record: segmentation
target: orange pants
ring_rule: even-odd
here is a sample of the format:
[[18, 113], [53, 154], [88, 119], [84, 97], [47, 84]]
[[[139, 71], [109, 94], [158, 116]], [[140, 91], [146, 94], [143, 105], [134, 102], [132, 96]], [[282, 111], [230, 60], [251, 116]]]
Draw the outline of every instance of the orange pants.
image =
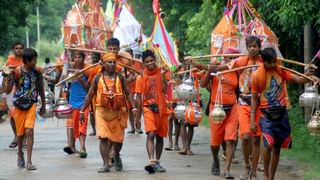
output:
[[[218, 124], [213, 122], [213, 120], [210, 120], [211, 136], [211, 146], [220, 146], [218, 145], [222, 144], [223, 140], [236, 140], [238, 132], [238, 119], [237, 104], [233, 105], [231, 110], [227, 115], [223, 122], [224, 123]], [[210, 112], [213, 108], [213, 104], [210, 104]]]
[[161, 137], [166, 137], [168, 132], [168, 115], [164, 115], [164, 117], [160, 118], [160, 114], [158, 113], [154, 113], [149, 109], [146, 107], [143, 108], [144, 112], [144, 122], [145, 130], [147, 133], [153, 131], [154, 131]]
[[80, 123], [80, 109], [73, 109], [72, 112], [72, 118], [74, 130], [74, 136], [75, 138], [79, 138], [81, 134], [83, 135], [87, 135], [87, 131], [88, 117], [89, 109], [86, 109], [84, 112], [84, 122], [82, 123]]
[[16, 127], [16, 132], [17, 136], [21, 136], [24, 135], [25, 131], [26, 128], [31, 129], [35, 128], [34, 127], [36, 116], [36, 105], [35, 103], [29, 108], [31, 109], [25, 110], [21, 110], [17, 108], [13, 108], [14, 113], [13, 114], [13, 118], [15, 119]]
[[243, 135], [247, 133], [248, 134], [251, 136], [261, 136], [261, 131], [259, 123], [259, 118], [260, 120], [261, 113], [259, 108], [257, 108], [256, 113], [255, 121], [257, 128], [256, 132], [252, 132], [250, 128], [250, 113], [251, 107], [247, 105], [238, 105], [239, 124], [240, 126], [240, 138], [243, 138]]
[[96, 110], [95, 114], [96, 124], [97, 137], [102, 138], [106, 138], [113, 142], [122, 143], [124, 139], [124, 131], [127, 126], [128, 113], [124, 112], [114, 112], [116, 111], [111, 112], [105, 109], [104, 107], [96, 106]]

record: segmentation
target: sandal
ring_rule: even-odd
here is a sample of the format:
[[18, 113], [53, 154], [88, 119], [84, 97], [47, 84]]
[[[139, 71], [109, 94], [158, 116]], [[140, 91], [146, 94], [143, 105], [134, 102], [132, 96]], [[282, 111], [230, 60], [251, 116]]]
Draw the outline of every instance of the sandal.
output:
[[144, 169], [150, 174], [156, 173], [155, 172], [154, 165], [153, 164], [149, 164], [145, 166]]
[[224, 173], [223, 177], [225, 178], [223, 179], [236, 179], [229, 173]]
[[225, 161], [226, 159], [226, 157], [224, 153], [222, 154], [221, 155], [221, 160]]
[[180, 151], [181, 150], [179, 146], [178, 145], [174, 145], [174, 146], [173, 150], [176, 151]]
[[143, 131], [140, 129], [136, 129], [136, 132], [139, 134], [143, 134]]
[[17, 166], [20, 168], [25, 168], [25, 164], [24, 155], [23, 152], [21, 156], [20, 157], [22, 158], [19, 158], [19, 152], [18, 155]]
[[126, 132], [129, 134], [134, 134], [135, 132], [135, 130], [133, 129]]
[[110, 170], [108, 166], [104, 166], [102, 167], [96, 172], [101, 173], [105, 173], [110, 172]]
[[251, 166], [250, 165], [246, 165], [245, 168], [245, 172], [240, 175], [240, 180], [248, 180], [251, 174]]
[[71, 148], [67, 146], [68, 147], [64, 147], [63, 150], [63, 151], [69, 155], [73, 154], [74, 152]]
[[81, 159], [82, 158], [86, 158], [87, 157], [87, 153], [88, 152], [82, 151], [79, 153]]
[[16, 143], [18, 142], [12, 141], [10, 145], [9, 144], [9, 148], [16, 148], [18, 144]]
[[187, 151], [188, 150], [184, 149], [178, 152], [180, 153], [178, 154], [185, 155], [187, 154]]
[[28, 163], [26, 167], [26, 169], [30, 171], [35, 170], [37, 170], [37, 168], [33, 165], [29, 163]]
[[220, 169], [219, 164], [217, 164], [214, 162], [213, 161], [211, 171], [212, 175], [219, 176], [220, 174]]
[[165, 147], [165, 150], [168, 151], [172, 151], [173, 150], [172, 147]]
[[95, 136], [96, 134], [96, 132], [92, 132], [88, 135], [91, 136]]
[[232, 164], [239, 164], [239, 161], [238, 160], [234, 158], [233, 160], [232, 158]]
[[189, 155], [194, 155], [194, 153], [189, 149], [188, 149], [186, 154]]

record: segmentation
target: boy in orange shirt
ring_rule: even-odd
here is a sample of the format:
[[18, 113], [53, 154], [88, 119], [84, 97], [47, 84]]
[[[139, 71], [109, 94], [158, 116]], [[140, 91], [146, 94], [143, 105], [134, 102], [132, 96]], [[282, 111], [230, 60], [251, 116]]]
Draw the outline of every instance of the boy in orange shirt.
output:
[[[288, 118], [286, 95], [285, 81], [293, 82], [302, 84], [311, 81], [305, 78], [295, 75], [288, 71], [283, 69], [276, 63], [277, 59], [276, 51], [272, 48], [267, 48], [262, 51], [263, 66], [262, 64], [252, 75], [252, 95], [250, 117], [250, 127], [253, 132], [256, 132], [258, 124], [255, 122], [256, 111], [259, 107], [262, 113], [260, 120], [260, 126], [263, 136], [264, 147], [263, 150], [264, 175], [264, 179], [273, 180], [278, 165], [281, 147], [286, 148], [290, 148], [292, 138], [290, 124]], [[319, 79], [314, 76], [310, 77], [319, 83]], [[307, 75], [311, 74], [309, 70], [306, 74]], [[270, 165], [270, 159], [271, 161], [271, 168]]]
[[[166, 106], [165, 100], [166, 86], [166, 81], [161, 73], [161, 69], [156, 65], [156, 61], [154, 53], [150, 50], [146, 50], [142, 55], [142, 59], [145, 66], [143, 73], [143, 75], [138, 78], [136, 82], [137, 104], [139, 110], [143, 110], [144, 114], [144, 120], [145, 130], [147, 134], [147, 149], [149, 161], [149, 165], [145, 166], [145, 170], [150, 173], [159, 172], [166, 172], [166, 169], [160, 165], [160, 160], [163, 149], [164, 140], [162, 139], [168, 134], [168, 119], [169, 111]], [[156, 159], [154, 159], [154, 154], [156, 151]], [[142, 94], [143, 96], [143, 102], [142, 99]], [[156, 143], [154, 142], [156, 139]]]

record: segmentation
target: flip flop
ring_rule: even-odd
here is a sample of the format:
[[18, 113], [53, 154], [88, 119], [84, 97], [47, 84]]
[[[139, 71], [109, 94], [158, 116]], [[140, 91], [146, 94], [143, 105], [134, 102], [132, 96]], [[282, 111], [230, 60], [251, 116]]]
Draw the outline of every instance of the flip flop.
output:
[[170, 147], [166, 147], [165, 150], [167, 151], [171, 151], [174, 150]]
[[173, 149], [175, 151], [180, 151], [182, 149], [180, 147], [175, 145]]
[[95, 136], [97, 134], [94, 132], [92, 132], [88, 135], [91, 136]]
[[135, 132], [135, 130], [130, 130], [126, 132], [129, 134], [134, 134]]
[[185, 155], [187, 154], [187, 150], [185, 149], [178, 152], [180, 153], [178, 154]]
[[190, 149], [186, 151], [188, 152], [185, 154], [190, 155], [194, 155], [194, 154]]
[[69, 155], [73, 154], [75, 152], [69, 147], [65, 147], [64, 146], [63, 151]]
[[229, 173], [224, 173], [223, 177], [225, 178], [223, 179], [236, 179]]
[[97, 172], [100, 173], [105, 173], [110, 172], [110, 169], [106, 166], [101, 167]]
[[154, 169], [153, 165], [149, 164], [150, 165], [147, 165], [143, 168], [150, 174], [151, 174], [155, 173], [155, 169]]
[[37, 169], [34, 165], [30, 164], [27, 164], [26, 169], [30, 171], [34, 170], [38, 170]]
[[[24, 155], [22, 154], [21, 159], [19, 159], [19, 157], [18, 157], [18, 160], [17, 160], [17, 165], [19, 168], [25, 168], [25, 160], [24, 160]], [[19, 156], [19, 155], [18, 156]]]
[[213, 162], [212, 164], [211, 171], [212, 175], [219, 176], [220, 174], [220, 170], [219, 163], [217, 163]]
[[143, 131], [140, 129], [136, 129], [136, 132], [139, 134], [143, 134]]
[[10, 143], [9, 148], [16, 148], [18, 144], [16, 143], [18, 142], [13, 142], [15, 141], [11, 142], [11, 145]]
[[79, 153], [81, 159], [82, 158], [86, 158], [87, 157], [87, 153], [88, 152], [82, 151]]
[[240, 180], [245, 180], [249, 179], [249, 178], [251, 174], [251, 166], [249, 165], [245, 167], [245, 168], [247, 172], [247, 174], [242, 173], [240, 176]]

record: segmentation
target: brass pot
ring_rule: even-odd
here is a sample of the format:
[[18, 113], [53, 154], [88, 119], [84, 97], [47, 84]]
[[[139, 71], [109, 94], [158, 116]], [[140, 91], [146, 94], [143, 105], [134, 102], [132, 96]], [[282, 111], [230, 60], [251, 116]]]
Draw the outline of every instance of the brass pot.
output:
[[213, 109], [210, 113], [210, 115], [209, 115], [211, 119], [212, 119], [214, 123], [220, 124], [223, 123], [224, 120], [226, 116], [226, 114], [223, 108], [223, 105], [221, 104], [215, 104]]
[[311, 119], [307, 125], [308, 130], [309, 128], [310, 134], [311, 135], [315, 136], [316, 135], [320, 135], [320, 110], [317, 110], [314, 115], [313, 115]]

